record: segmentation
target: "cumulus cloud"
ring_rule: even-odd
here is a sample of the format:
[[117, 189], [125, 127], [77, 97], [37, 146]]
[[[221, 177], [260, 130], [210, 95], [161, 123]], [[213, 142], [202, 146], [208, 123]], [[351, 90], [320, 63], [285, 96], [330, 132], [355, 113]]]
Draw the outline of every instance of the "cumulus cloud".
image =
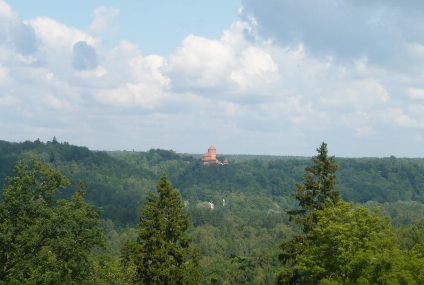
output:
[[409, 128], [414, 129], [420, 129], [424, 128], [424, 120], [418, 120], [417, 118], [413, 118], [410, 114], [405, 114], [404, 110], [403, 110], [399, 108], [389, 108], [385, 112], [381, 114], [382, 119], [393, 125], [397, 127]]
[[113, 34], [117, 32], [119, 28], [119, 24], [116, 18], [120, 12], [118, 9], [111, 7], [107, 8], [102, 6], [95, 9], [94, 14], [94, 19], [89, 29], [90, 34], [97, 36], [101, 36], [105, 34]]
[[93, 70], [97, 68], [98, 62], [98, 56], [95, 49], [87, 44], [85, 41], [79, 41], [73, 45], [72, 66], [75, 70]]
[[408, 91], [409, 96], [413, 99], [419, 100], [423, 100], [424, 98], [424, 88], [409, 88]]
[[[210, 90], [221, 93], [220, 99], [226, 98], [237, 101], [252, 100], [252, 97], [260, 101], [264, 94], [264, 86], [275, 86], [279, 81], [278, 67], [271, 55], [270, 47], [265, 43], [258, 42], [258, 46], [253, 46], [245, 36], [245, 30], [252, 30], [252, 24], [244, 22], [235, 22], [229, 30], [225, 31], [219, 41], [191, 35], [184, 39], [181, 46], [169, 56], [168, 65], [165, 70], [166, 74], [172, 78], [172, 87], [175, 92], [196, 92], [202, 96], [210, 96]], [[228, 97], [229, 92], [232, 96]]]
[[220, 87], [228, 83], [227, 77], [229, 72], [235, 64], [234, 53], [231, 46], [226, 46], [222, 41], [206, 39], [206, 38], [189, 35], [183, 42], [181, 47], [177, 48], [176, 52], [170, 55], [169, 60], [168, 72], [175, 80], [173, 87], [177, 90], [206, 89]]
[[[4, 139], [17, 140], [57, 137], [64, 140], [98, 149], [126, 149], [171, 148], [183, 152], [204, 152], [203, 148], [213, 143], [220, 147], [220, 152], [310, 155], [321, 141], [327, 141], [337, 155], [349, 156], [382, 155], [424, 155], [419, 145], [424, 127], [424, 94], [422, 66], [424, 62], [423, 20], [419, 16], [424, 6], [417, 2], [405, 8], [395, 1], [299, 1], [295, 2], [267, 0], [261, 2], [245, 0], [240, 11], [240, 20], [235, 22], [216, 39], [190, 34], [168, 57], [145, 53], [135, 44], [124, 39], [111, 47], [105, 44], [104, 37], [119, 30], [118, 9], [101, 7], [95, 10], [93, 23], [84, 31], [43, 16], [23, 21], [4, 0], [0, 0], [0, 116], [0, 131], [11, 135]], [[395, 147], [398, 143], [408, 146], [406, 151]]]
[[4, 1], [0, 1], [0, 19], [2, 19], [0, 22], [0, 44], [8, 44], [13, 47], [15, 51], [25, 56], [33, 54], [37, 51], [37, 43], [34, 31], [31, 26], [24, 22], [22, 20], [16, 13], [12, 11], [11, 7]]
[[[266, 0], [260, 2], [252, 0], [243, 0], [242, 18], [254, 17], [258, 23], [258, 28], [263, 36], [270, 38], [282, 45], [296, 45], [303, 42], [309, 51], [318, 56], [324, 56], [331, 55], [341, 60], [358, 58], [367, 55], [373, 63], [389, 65], [400, 65], [405, 64], [399, 61], [408, 54], [407, 46], [412, 45], [422, 46], [424, 42], [424, 37], [422, 33], [422, 13], [424, 9], [424, 4], [419, 1], [412, 1], [407, 4], [395, 1], [379, 1], [375, 0], [358, 2], [349, 0], [335, 1], [326, 0], [322, 1], [305, 0], [291, 1]], [[412, 61], [406, 64], [415, 64]]]

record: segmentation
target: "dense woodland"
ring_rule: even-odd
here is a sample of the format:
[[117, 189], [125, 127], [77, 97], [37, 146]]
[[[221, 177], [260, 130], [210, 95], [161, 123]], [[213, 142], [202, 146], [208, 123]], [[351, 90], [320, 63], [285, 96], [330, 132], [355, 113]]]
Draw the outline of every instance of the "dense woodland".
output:
[[[132, 284], [137, 276], [146, 276], [137, 271], [137, 262], [131, 262], [132, 252], [142, 252], [143, 237], [140, 222], [146, 214], [146, 197], [153, 195], [152, 201], [159, 201], [161, 189], [168, 189], [166, 178], [181, 195], [181, 212], [191, 225], [187, 230], [193, 264], [202, 272], [193, 274], [195, 282], [205, 284], [328, 284], [393, 284], [386, 280], [397, 280], [395, 284], [424, 284], [424, 274], [417, 268], [423, 264], [420, 248], [415, 246], [424, 242], [424, 158], [333, 158], [335, 179], [330, 188], [342, 199], [317, 207], [310, 206], [315, 196], [302, 204], [304, 189], [300, 185], [308, 185], [307, 168], [317, 162], [305, 157], [238, 155], [225, 155], [229, 165], [203, 165], [199, 155], [179, 154], [171, 150], [152, 149], [146, 152], [123, 151], [105, 152], [72, 145], [54, 139], [48, 142], [34, 141], [15, 143], [0, 141], [0, 184], [4, 185], [1, 203], [5, 204], [21, 183], [29, 183], [28, 170], [39, 169], [47, 178], [56, 177], [58, 182], [53, 188], [37, 185], [52, 199], [34, 199], [34, 195], [29, 198], [35, 201], [34, 206], [47, 204], [42, 213], [34, 208], [27, 208], [41, 217], [49, 216], [77, 223], [84, 222], [87, 229], [87, 244], [77, 238], [79, 234], [70, 223], [63, 232], [48, 233], [63, 236], [68, 246], [54, 240], [47, 246], [55, 256], [45, 253], [35, 260], [27, 283], [18, 278], [17, 284], [57, 284], [58, 276], [63, 276], [63, 284], [81, 284], [82, 280], [88, 284]], [[326, 251], [334, 240], [343, 240], [362, 249], [343, 254], [344, 260], [333, 259], [339, 264], [346, 264], [346, 268], [363, 268], [366, 261], [375, 259], [371, 248], [381, 248], [390, 254], [379, 263], [350, 274], [333, 269], [331, 276], [342, 276], [328, 279], [327, 272], [313, 261], [326, 259], [319, 254]], [[361, 244], [365, 237], [354, 236], [355, 230], [347, 226], [353, 222], [373, 229], [366, 238], [369, 243]], [[83, 209], [89, 219], [85, 220], [68, 212], [78, 208]], [[16, 223], [2, 224], [0, 242], [5, 242], [5, 232]], [[66, 257], [66, 251], [76, 247], [81, 249], [80, 255]], [[294, 244], [296, 240], [308, 244], [308, 248], [299, 248]], [[100, 234], [93, 225], [97, 218], [104, 235]], [[11, 210], [5, 207], [3, 217], [10, 217]], [[65, 213], [63, 217], [53, 211], [60, 208]], [[48, 270], [39, 265], [50, 260]], [[52, 260], [62, 260], [60, 269]], [[75, 266], [83, 259], [85, 267]], [[340, 243], [336, 247], [342, 250], [346, 244]], [[305, 220], [316, 221], [307, 227]], [[337, 266], [328, 261], [328, 269]], [[398, 263], [392, 264], [388, 261], [394, 258]], [[9, 256], [4, 247], [1, 254]], [[22, 176], [16, 174], [16, 164]], [[343, 230], [352, 234], [343, 236]], [[288, 248], [298, 250], [289, 253]], [[39, 281], [30, 276], [39, 276]], [[6, 279], [0, 276], [0, 283]], [[408, 273], [414, 271], [416, 276]]]

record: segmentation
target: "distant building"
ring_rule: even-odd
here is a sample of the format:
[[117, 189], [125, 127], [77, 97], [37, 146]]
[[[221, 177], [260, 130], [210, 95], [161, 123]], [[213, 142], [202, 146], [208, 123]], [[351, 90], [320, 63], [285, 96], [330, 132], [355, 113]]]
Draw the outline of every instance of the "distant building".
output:
[[195, 206], [199, 209], [209, 209], [213, 210], [214, 208], [214, 204], [211, 202], [201, 202], [199, 203]]
[[212, 145], [211, 145], [208, 150], [208, 152], [203, 155], [202, 161], [204, 165], [217, 164], [228, 164], [228, 160], [225, 159], [223, 163], [219, 161], [216, 157], [216, 148]]

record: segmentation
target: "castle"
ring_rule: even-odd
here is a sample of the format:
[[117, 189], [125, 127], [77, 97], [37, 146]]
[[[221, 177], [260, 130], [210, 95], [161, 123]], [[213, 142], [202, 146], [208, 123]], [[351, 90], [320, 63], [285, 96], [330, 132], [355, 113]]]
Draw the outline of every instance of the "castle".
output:
[[203, 155], [202, 161], [204, 165], [216, 164], [220, 164], [224, 165], [228, 164], [228, 160], [225, 159], [223, 163], [219, 161], [216, 157], [216, 148], [212, 145], [211, 145], [208, 150], [208, 152]]

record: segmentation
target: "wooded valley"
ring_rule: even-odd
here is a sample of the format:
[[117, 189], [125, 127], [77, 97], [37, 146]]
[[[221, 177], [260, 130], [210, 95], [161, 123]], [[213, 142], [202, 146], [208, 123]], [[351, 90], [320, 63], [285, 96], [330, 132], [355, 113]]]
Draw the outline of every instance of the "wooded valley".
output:
[[[186, 216], [189, 225], [177, 238], [191, 243], [189, 247], [180, 247], [190, 259], [190, 266], [182, 273], [159, 273], [182, 275], [168, 284], [424, 284], [424, 248], [419, 247], [424, 241], [424, 158], [331, 158], [331, 144], [324, 153], [323, 144], [317, 149], [318, 155], [312, 159], [307, 157], [244, 155], [224, 155], [230, 164], [203, 165], [199, 154], [179, 154], [171, 150], [153, 149], [146, 152], [122, 151], [94, 151], [54, 139], [48, 142], [30, 141], [19, 143], [0, 141], [0, 183], [3, 187], [0, 210], [0, 235], [1, 267], [12, 269], [0, 273], [0, 284], [161, 284], [159, 280], [143, 280], [149, 273], [142, 271], [136, 256], [147, 256], [143, 248], [149, 235], [140, 221], [153, 219], [156, 206], [174, 190], [181, 195], [181, 201], [176, 195], [168, 205], [182, 205], [174, 213], [184, 221]], [[26, 264], [19, 264], [36, 248], [40, 253]], [[31, 220], [37, 217], [49, 220], [47, 224], [34, 225]], [[21, 209], [19, 205], [21, 196], [31, 202]], [[18, 196], [23, 185], [27, 185], [28, 193]], [[22, 243], [27, 248], [5, 246]], [[13, 253], [20, 263], [12, 264]], [[84, 231], [79, 231], [77, 225], [83, 225]], [[145, 202], [147, 197], [151, 197], [151, 204]], [[45, 232], [46, 238], [37, 240]], [[17, 218], [26, 216], [26, 220]]]

